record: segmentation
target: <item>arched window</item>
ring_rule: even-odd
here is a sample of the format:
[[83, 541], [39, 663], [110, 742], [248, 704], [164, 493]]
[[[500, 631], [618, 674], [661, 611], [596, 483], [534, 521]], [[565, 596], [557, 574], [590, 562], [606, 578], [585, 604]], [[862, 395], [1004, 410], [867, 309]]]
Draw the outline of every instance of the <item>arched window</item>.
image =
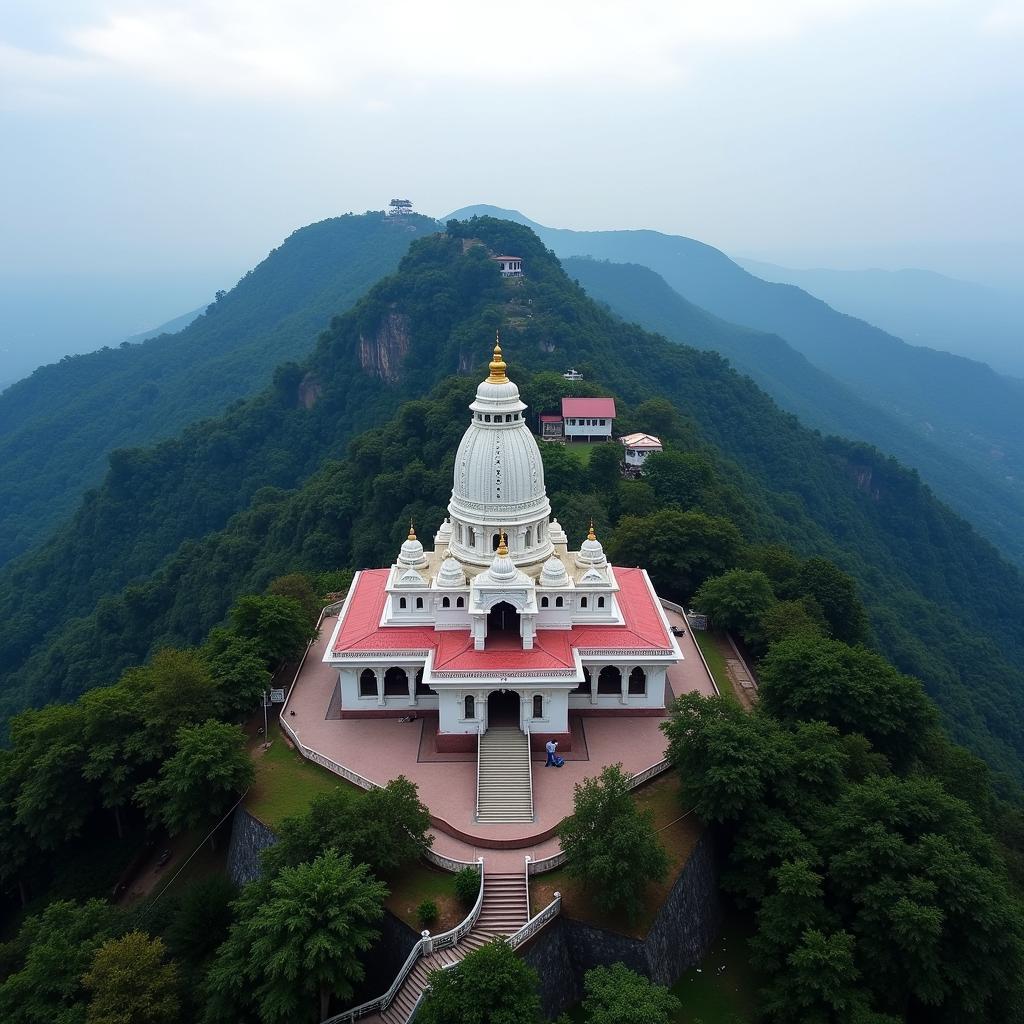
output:
[[489, 414], [485, 414], [484, 418], [486, 423], [487, 422], [491, 422], [491, 415]]
[[492, 537], [492, 551], [496, 551], [500, 543], [501, 537], [501, 533], [495, 533]]
[[399, 605], [400, 609], [407, 609], [407, 599], [404, 597], [400, 597], [399, 601]]
[[506, 414], [505, 418], [505, 422], [511, 422], [513, 418], [511, 414]]
[[423, 683], [423, 669], [421, 668], [416, 670], [415, 681], [415, 691], [417, 695], [437, 695], [435, 690]]
[[416, 609], [423, 609], [424, 605], [422, 597], [416, 597]]
[[456, 600], [456, 607], [463, 608], [465, 604], [464, 598], [460, 595]]
[[541, 601], [541, 608], [549, 608], [549, 600], [548, 596], [542, 596]]
[[605, 596], [599, 596], [597, 600], [597, 608], [605, 608]]
[[598, 694], [621, 694], [621, 671], [616, 666], [605, 666], [601, 671], [598, 678]]
[[376, 676], [373, 670], [367, 668], [362, 671], [359, 678], [359, 697], [377, 697], [377, 681]]
[[557, 596], [555, 603], [556, 607], [561, 608], [564, 604], [564, 600], [562, 596]]
[[475, 701], [473, 695], [467, 695], [464, 700], [464, 718], [471, 719], [475, 717]]
[[467, 527], [468, 537], [468, 547], [475, 548], [476, 542], [476, 537], [475, 528], [471, 527]]
[[408, 676], [404, 669], [400, 667], [391, 667], [386, 672], [384, 678], [384, 692], [385, 696], [404, 696], [408, 694]]
[[442, 599], [442, 608], [446, 609], [451, 607], [451, 598], [445, 595]]
[[631, 671], [628, 681], [628, 693], [632, 695], [646, 695], [646, 675], [644, 671], [641, 667], [637, 666]]
[[533, 719], [539, 719], [543, 717], [543, 698], [540, 694], [533, 697]]
[[584, 609], [588, 607], [588, 600], [586, 596], [582, 596], [580, 599], [580, 607]]

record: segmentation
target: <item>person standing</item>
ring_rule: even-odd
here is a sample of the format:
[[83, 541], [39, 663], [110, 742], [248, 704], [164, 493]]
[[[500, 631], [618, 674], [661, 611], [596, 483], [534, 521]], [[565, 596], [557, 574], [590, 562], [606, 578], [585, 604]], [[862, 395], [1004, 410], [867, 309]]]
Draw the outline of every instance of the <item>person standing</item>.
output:
[[557, 747], [557, 742], [550, 738], [546, 743], [545, 747], [547, 754], [547, 759], [545, 767], [551, 766], [555, 766], [555, 755]]

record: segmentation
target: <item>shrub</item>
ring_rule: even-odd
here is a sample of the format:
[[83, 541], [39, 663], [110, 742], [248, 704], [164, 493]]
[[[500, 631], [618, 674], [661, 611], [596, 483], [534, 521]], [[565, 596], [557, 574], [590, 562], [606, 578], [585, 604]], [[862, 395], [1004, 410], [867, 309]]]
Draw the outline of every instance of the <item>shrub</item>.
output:
[[478, 871], [471, 867], [466, 867], [455, 875], [454, 885], [456, 896], [460, 903], [466, 907], [471, 907], [478, 897], [480, 885], [480, 876]]
[[439, 915], [437, 904], [430, 900], [424, 900], [417, 908], [416, 914], [421, 928], [426, 928], [436, 923]]

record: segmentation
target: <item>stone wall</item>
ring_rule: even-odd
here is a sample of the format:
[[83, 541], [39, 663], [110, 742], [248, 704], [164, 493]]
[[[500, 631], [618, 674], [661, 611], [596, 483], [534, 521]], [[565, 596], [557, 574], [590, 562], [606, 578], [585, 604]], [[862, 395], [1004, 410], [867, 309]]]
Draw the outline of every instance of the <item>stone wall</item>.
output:
[[251, 814], [241, 806], [236, 809], [233, 819], [227, 859], [227, 874], [235, 885], [240, 886], [258, 878], [260, 873], [260, 855], [262, 851], [276, 843], [277, 838], [271, 829]]
[[542, 1003], [546, 1014], [552, 1019], [582, 999], [584, 974], [591, 968], [620, 962], [660, 984], [671, 985], [687, 970], [703, 958], [720, 927], [721, 911], [718, 894], [718, 880], [713, 848], [709, 834], [705, 832], [681, 872], [646, 937], [641, 940], [582, 923], [565, 916], [557, 917], [525, 950], [523, 957], [540, 975]]

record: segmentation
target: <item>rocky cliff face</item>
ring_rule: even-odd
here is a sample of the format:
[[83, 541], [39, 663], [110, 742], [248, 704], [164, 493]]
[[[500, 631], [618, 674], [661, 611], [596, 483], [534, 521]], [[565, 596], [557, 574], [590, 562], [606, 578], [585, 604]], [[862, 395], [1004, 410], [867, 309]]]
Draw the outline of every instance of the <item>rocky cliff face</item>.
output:
[[375, 334], [370, 337], [359, 334], [359, 354], [361, 367], [364, 371], [392, 384], [398, 381], [402, 365], [410, 347], [409, 317], [392, 309], [383, 319]]

